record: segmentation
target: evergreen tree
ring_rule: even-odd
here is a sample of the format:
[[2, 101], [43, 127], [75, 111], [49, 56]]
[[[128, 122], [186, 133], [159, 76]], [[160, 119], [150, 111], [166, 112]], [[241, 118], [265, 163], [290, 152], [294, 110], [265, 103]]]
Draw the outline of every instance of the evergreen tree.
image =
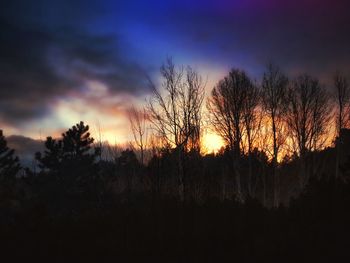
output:
[[61, 140], [56, 140], [51, 137], [47, 137], [47, 139], [45, 143], [45, 147], [46, 149], [44, 153], [44, 156], [39, 152], [36, 153], [35, 157], [36, 159], [39, 163], [39, 168], [46, 172], [58, 172], [63, 159], [62, 142]]
[[19, 159], [14, 154], [14, 150], [9, 148], [6, 141], [2, 130], [0, 130], [0, 180], [2, 181], [6, 180], [13, 179], [20, 169]]
[[81, 203], [92, 201], [92, 203], [96, 203], [103, 191], [100, 175], [98, 168], [97, 158], [100, 154], [100, 148], [93, 148], [94, 139], [90, 136], [89, 127], [82, 122], [80, 122], [62, 134], [62, 138], [56, 139], [48, 137], [45, 143], [45, 151], [42, 153], [38, 152], [35, 157], [39, 164], [40, 172], [37, 181], [41, 186], [39, 191], [42, 191], [41, 198], [49, 201], [51, 207], [56, 207], [55, 209], [64, 213], [69, 213], [84, 206]]
[[91, 150], [91, 146], [95, 140], [90, 136], [89, 130], [89, 126], [84, 124], [82, 121], [74, 126], [62, 135], [63, 137], [62, 141], [63, 151], [63, 159], [66, 160], [82, 161], [90, 163], [94, 162], [96, 157], [98, 157], [100, 153], [100, 148], [95, 148], [93, 153]]
[[62, 169], [67, 170], [64, 168], [71, 168], [75, 170], [81, 167], [86, 167], [88, 168], [94, 165], [96, 159], [100, 153], [100, 149], [96, 148], [92, 149], [92, 145], [94, 141], [89, 132], [89, 126], [84, 124], [85, 123], [81, 122], [62, 134], [62, 139], [56, 140], [51, 137], [47, 137], [45, 144], [46, 149], [43, 155], [40, 152], [36, 153], [36, 158], [39, 162], [39, 166], [42, 170], [52, 172], [62, 172]]
[[90, 135], [89, 130], [89, 126], [84, 124], [85, 123], [81, 122], [62, 134], [62, 139], [57, 140], [50, 137], [48, 137], [45, 143], [46, 149], [42, 155], [40, 152], [36, 153], [36, 159], [39, 163], [42, 173], [46, 173], [57, 176], [59, 177], [61, 182], [68, 184], [71, 186], [79, 184], [80, 186], [92, 183], [98, 175], [96, 159], [100, 154], [100, 148], [91, 148], [94, 140]]

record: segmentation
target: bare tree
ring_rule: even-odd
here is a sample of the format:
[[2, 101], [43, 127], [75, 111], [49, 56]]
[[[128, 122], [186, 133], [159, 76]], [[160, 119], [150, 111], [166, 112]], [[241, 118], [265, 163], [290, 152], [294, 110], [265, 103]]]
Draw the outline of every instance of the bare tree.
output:
[[265, 113], [267, 114], [270, 125], [272, 137], [272, 160], [273, 164], [274, 192], [273, 205], [277, 207], [279, 202], [278, 197], [278, 186], [279, 188], [278, 177], [276, 170], [280, 149], [285, 141], [285, 135], [283, 134], [284, 122], [284, 116], [286, 112], [286, 108], [285, 103], [288, 80], [286, 76], [281, 72], [279, 68], [271, 64], [270, 64], [267, 69], [263, 76], [262, 87], [263, 97], [263, 104]]
[[350, 118], [350, 89], [346, 77], [338, 71], [334, 76], [333, 81], [334, 79], [335, 101], [337, 107], [336, 116], [336, 123], [337, 135], [338, 139], [336, 145], [336, 167], [335, 176], [338, 177], [339, 175], [339, 170], [340, 156], [342, 144], [341, 131], [344, 128], [348, 127], [349, 122]]
[[161, 68], [161, 74], [164, 80], [162, 86], [163, 90], [158, 90], [152, 83], [153, 95], [148, 106], [151, 123], [157, 134], [161, 135], [166, 142], [168, 144], [176, 149], [178, 156], [178, 170], [179, 192], [180, 200], [184, 202], [185, 196], [185, 188], [183, 164], [183, 154], [192, 148], [198, 146], [201, 133], [201, 109], [204, 96], [204, 86], [201, 77], [190, 67], [185, 68], [183, 67], [176, 68], [170, 57]]
[[350, 115], [349, 117], [350, 111], [350, 90], [346, 77], [339, 72], [336, 72], [336, 73], [333, 79], [334, 81], [335, 98], [337, 107], [337, 132], [338, 136], [339, 136], [341, 129], [347, 127], [347, 126], [349, 122]]
[[186, 74], [186, 79], [180, 90], [179, 94], [182, 107], [182, 111], [181, 114], [184, 121], [184, 131], [185, 138], [189, 134], [188, 140], [185, 146], [187, 150], [200, 152], [201, 144], [201, 138], [202, 116], [202, 107], [204, 96], [204, 85], [201, 78], [191, 67], [187, 67]]
[[296, 146], [296, 151], [300, 157], [302, 169], [300, 175], [300, 182], [302, 187], [307, 182], [309, 174], [306, 171], [306, 166], [305, 159], [308, 152], [319, 149], [323, 144], [325, 137], [327, 125], [329, 121], [329, 101], [326, 93], [317, 80], [305, 74], [298, 77], [290, 86], [288, 90], [288, 100], [289, 108], [287, 116], [287, 122], [290, 134]]
[[100, 149], [99, 154], [99, 161], [102, 161], [102, 158], [105, 157], [105, 143], [103, 142], [103, 138], [101, 128], [100, 122], [98, 120], [95, 126], [95, 132], [97, 139], [96, 138], [94, 145], [95, 143], [95, 148], [99, 148]]
[[259, 109], [260, 97], [261, 93], [258, 87], [252, 84], [252, 85], [248, 86], [246, 92], [246, 97], [244, 101], [243, 108], [243, 119], [244, 131], [246, 139], [245, 138], [247, 149], [248, 156], [252, 153], [254, 143], [259, 131], [261, 123], [261, 109]]
[[147, 133], [147, 129], [146, 125], [147, 119], [147, 113], [145, 108], [141, 109], [136, 109], [133, 105], [128, 111], [128, 116], [132, 131], [134, 139], [134, 143], [140, 152], [140, 160], [143, 165], [144, 163], [144, 157], [145, 149], [147, 146], [147, 138], [148, 140]]
[[248, 192], [250, 196], [254, 196], [253, 189], [252, 166], [252, 153], [254, 145], [255, 140], [259, 133], [261, 124], [262, 117], [261, 113], [261, 109], [259, 109], [260, 97], [261, 93], [257, 86], [252, 84], [253, 85], [247, 86], [246, 96], [243, 107], [243, 114], [244, 134], [246, 145], [249, 163], [248, 182]]
[[230, 71], [229, 75], [219, 82], [216, 87], [212, 90], [211, 95], [207, 101], [207, 107], [210, 117], [210, 121], [216, 133], [221, 136], [226, 143], [230, 150], [234, 151], [237, 156], [241, 155], [242, 135], [245, 121], [250, 125], [253, 116], [249, 116], [252, 105], [248, 105], [246, 100], [248, 91], [251, 89], [252, 85], [251, 81], [244, 71], [234, 69]]
[[325, 128], [329, 119], [328, 104], [328, 98], [326, 92], [320, 85], [317, 79], [315, 79], [307, 75], [303, 75], [298, 77], [288, 89], [288, 94], [289, 110], [287, 115], [287, 123], [292, 136], [296, 140], [298, 154], [303, 157], [307, 152], [318, 149], [320, 145], [319, 143], [321, 138], [326, 132]]
[[241, 156], [242, 148], [242, 137], [245, 127], [247, 132], [248, 143], [251, 147], [252, 139], [252, 127], [255, 115], [254, 111], [257, 104], [255, 100], [257, 96], [256, 90], [247, 74], [243, 71], [234, 69], [230, 71], [229, 75], [219, 82], [217, 86], [212, 90], [211, 95], [208, 99], [207, 104], [207, 108], [209, 112], [211, 123], [217, 134], [221, 136], [226, 143], [230, 150], [232, 158], [232, 162], [236, 180], [236, 193], [240, 199], [241, 197], [241, 187], [239, 167], [239, 160]]

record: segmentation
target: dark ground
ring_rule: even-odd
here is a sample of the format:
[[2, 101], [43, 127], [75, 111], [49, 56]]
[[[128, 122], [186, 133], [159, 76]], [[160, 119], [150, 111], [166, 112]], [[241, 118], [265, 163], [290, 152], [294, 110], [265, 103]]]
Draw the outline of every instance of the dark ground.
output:
[[63, 262], [73, 258], [77, 262], [91, 261], [100, 262], [123, 262], [136, 261], [143, 262], [150, 260], [157, 262], [221, 262], [225, 261], [254, 262], [262, 260], [272, 262], [344, 262], [346, 256], [349, 260], [350, 216], [349, 212], [350, 196], [349, 185], [331, 180], [321, 182], [315, 181], [310, 184], [303, 195], [291, 203], [290, 208], [267, 209], [252, 199], [243, 204], [230, 201], [225, 202], [212, 200], [201, 205], [188, 203], [183, 204], [171, 199], [163, 198], [159, 200], [145, 196], [135, 196], [128, 198], [116, 198], [103, 208], [91, 208], [81, 209], [77, 215], [73, 211], [63, 216], [51, 216], [44, 201], [28, 207], [23, 211], [9, 215], [3, 214], [3, 220], [0, 229], [2, 255], [10, 256], [11, 262], [17, 259], [27, 260], [31, 258], [48, 262]]

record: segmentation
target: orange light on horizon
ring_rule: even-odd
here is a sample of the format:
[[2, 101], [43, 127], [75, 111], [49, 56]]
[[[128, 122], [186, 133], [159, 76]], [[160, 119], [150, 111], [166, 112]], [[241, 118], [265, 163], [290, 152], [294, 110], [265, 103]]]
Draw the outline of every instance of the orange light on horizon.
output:
[[203, 145], [203, 152], [206, 153], [217, 153], [220, 149], [220, 148], [224, 146], [224, 142], [223, 142], [222, 138], [214, 133], [206, 133], [203, 137], [202, 143]]

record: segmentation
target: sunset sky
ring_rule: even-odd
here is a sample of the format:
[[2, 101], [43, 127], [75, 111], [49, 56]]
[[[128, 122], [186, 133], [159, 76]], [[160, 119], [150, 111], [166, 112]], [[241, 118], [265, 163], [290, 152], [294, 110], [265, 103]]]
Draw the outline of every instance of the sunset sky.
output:
[[[252, 78], [259, 81], [266, 64], [271, 61], [279, 65], [290, 77], [302, 72], [307, 72], [319, 78], [327, 86], [332, 74], [338, 69], [350, 73], [350, 3], [346, 0], [226, 0], [128, 1], [55, 0], [25, 1], [11, 0], [0, 3], [0, 127], [6, 135], [21, 135], [37, 139], [51, 135], [55, 136], [81, 120], [89, 124], [94, 132], [100, 126], [103, 138], [112, 143], [124, 143], [132, 138], [125, 112], [132, 105], [142, 106], [150, 95], [147, 77], [159, 84], [159, 68], [167, 56], [172, 56], [176, 64], [192, 65], [207, 81], [206, 88], [208, 94], [219, 79], [223, 77], [232, 66], [245, 69]], [[214, 148], [220, 144], [213, 134], [207, 142], [209, 148]]]

